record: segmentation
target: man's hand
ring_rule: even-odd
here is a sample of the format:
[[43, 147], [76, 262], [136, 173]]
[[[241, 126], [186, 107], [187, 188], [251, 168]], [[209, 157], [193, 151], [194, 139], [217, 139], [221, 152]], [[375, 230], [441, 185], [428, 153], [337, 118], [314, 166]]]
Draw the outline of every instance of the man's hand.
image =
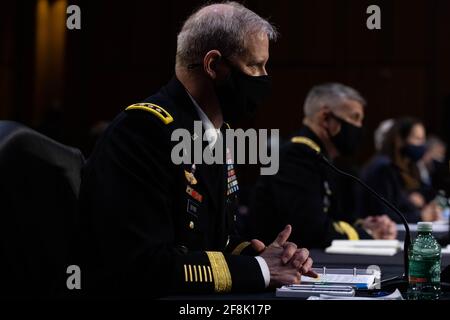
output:
[[420, 208], [419, 209], [424, 207], [426, 203], [425, 198], [418, 192], [413, 192], [409, 194], [409, 200], [416, 208]]
[[421, 217], [422, 221], [427, 221], [431, 222], [441, 220], [443, 219], [442, 210], [438, 204], [434, 201], [432, 201], [424, 207], [421, 212]]
[[386, 214], [381, 216], [371, 216], [364, 219], [363, 224], [363, 228], [367, 230], [371, 234], [374, 239], [382, 239], [389, 240], [396, 239], [397, 235], [397, 230], [396, 225]]
[[302, 274], [313, 277], [317, 277], [317, 275], [312, 269], [313, 262], [309, 255], [309, 250], [302, 248], [299, 249], [293, 242], [287, 242], [292, 230], [291, 226], [287, 225], [283, 231], [278, 236], [272, 244], [266, 247], [260, 240], [252, 240], [252, 247], [263, 257], [267, 264], [270, 271], [270, 287], [277, 287], [290, 284], [300, 283], [301, 276]]

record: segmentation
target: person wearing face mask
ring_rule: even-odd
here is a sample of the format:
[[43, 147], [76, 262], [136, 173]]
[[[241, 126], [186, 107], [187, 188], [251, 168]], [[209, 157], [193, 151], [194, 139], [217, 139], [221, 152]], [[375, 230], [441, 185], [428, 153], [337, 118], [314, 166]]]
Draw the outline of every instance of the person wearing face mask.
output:
[[[428, 136], [426, 142], [426, 150], [424, 155], [421, 159], [417, 164], [419, 170], [422, 183], [427, 186], [435, 190], [443, 189], [445, 191], [449, 188], [445, 188], [441, 181], [442, 181], [441, 177], [446, 175], [445, 173], [449, 171], [445, 162], [447, 149], [446, 145], [439, 137], [435, 136]], [[444, 170], [440, 169], [443, 168]]]
[[[421, 121], [413, 118], [407, 117], [396, 119], [394, 124], [386, 134], [379, 152], [362, 171], [362, 179], [369, 185], [402, 211], [410, 223], [415, 223], [419, 221], [434, 221], [440, 219], [440, 210], [436, 203], [432, 200], [434, 196], [430, 194], [430, 190], [422, 181], [418, 165], [425, 155], [426, 149], [426, 133], [425, 128]], [[389, 208], [365, 195], [362, 191], [358, 205], [361, 216], [385, 212], [396, 222], [400, 222], [399, 218]]]
[[238, 3], [228, 2], [219, 4], [206, 5], [195, 12], [187, 19], [178, 35], [175, 72], [175, 77], [158, 92], [141, 102], [130, 106], [113, 120], [100, 140], [83, 171], [80, 194], [81, 230], [80, 267], [83, 271], [83, 291], [94, 297], [157, 297], [169, 294], [260, 291], [270, 287], [299, 283], [301, 274], [315, 276], [308, 250], [300, 248], [288, 240], [292, 228], [288, 225], [282, 227], [276, 237], [265, 244], [259, 240], [246, 241], [237, 234], [234, 227], [237, 201], [236, 188], [227, 183], [227, 178], [234, 177], [234, 170], [228, 162], [221, 164], [175, 164], [171, 157], [171, 151], [178, 142], [172, 141], [172, 132], [183, 128], [195, 141], [194, 122], [200, 121], [208, 141], [202, 141], [206, 147], [214, 148], [217, 141], [224, 133], [225, 123], [253, 113], [270, 89], [270, 79], [265, 68], [269, 55], [269, 41], [276, 38], [277, 32], [270, 23]]
[[288, 222], [293, 228], [292, 239], [308, 247], [323, 248], [328, 247], [333, 239], [349, 239], [354, 240], [362, 238], [391, 239], [396, 237], [396, 226], [387, 216], [371, 217], [355, 221], [352, 214], [341, 212], [340, 205], [343, 190], [336, 188], [338, 178], [327, 166], [320, 162], [307, 144], [319, 150], [332, 161], [339, 155], [350, 155], [355, 152], [361, 140], [365, 100], [355, 89], [338, 83], [328, 83], [312, 87], [305, 100], [303, 126], [280, 151], [279, 170], [275, 176], [261, 176], [256, 185], [250, 208], [253, 235], [266, 240], [273, 237], [275, 230]]

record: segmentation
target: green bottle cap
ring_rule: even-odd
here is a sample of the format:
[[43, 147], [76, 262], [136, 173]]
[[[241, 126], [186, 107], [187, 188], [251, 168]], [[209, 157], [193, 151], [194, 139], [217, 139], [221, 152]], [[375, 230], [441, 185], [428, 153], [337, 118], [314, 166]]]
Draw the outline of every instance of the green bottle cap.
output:
[[432, 222], [419, 222], [417, 228], [418, 232], [431, 232], [432, 230]]

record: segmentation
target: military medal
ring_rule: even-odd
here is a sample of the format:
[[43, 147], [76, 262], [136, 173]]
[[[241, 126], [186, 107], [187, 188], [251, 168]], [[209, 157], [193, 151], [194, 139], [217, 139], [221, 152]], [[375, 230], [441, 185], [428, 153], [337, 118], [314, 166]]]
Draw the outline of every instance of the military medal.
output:
[[203, 196], [191, 187], [189, 186], [187, 186], [186, 189], [186, 193], [190, 195], [192, 198], [201, 203], [203, 198]]
[[194, 175], [196, 168], [194, 163], [191, 168], [191, 172], [189, 172], [186, 170], [184, 170], [185, 177], [189, 184], [191, 185], [195, 185], [197, 184], [197, 180]]
[[237, 178], [235, 173], [233, 161], [231, 155], [229, 148], [227, 148], [226, 151], [227, 174], [227, 195], [230, 195], [238, 191], [239, 189]]

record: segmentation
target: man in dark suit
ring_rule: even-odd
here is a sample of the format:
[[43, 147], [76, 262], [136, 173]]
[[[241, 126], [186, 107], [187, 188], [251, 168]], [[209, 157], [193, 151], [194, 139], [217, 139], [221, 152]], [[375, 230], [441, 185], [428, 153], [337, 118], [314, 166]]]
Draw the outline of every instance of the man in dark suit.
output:
[[293, 226], [292, 239], [304, 246], [322, 248], [329, 246], [333, 239], [347, 239], [354, 240], [361, 238], [393, 239], [396, 235], [395, 225], [387, 216], [369, 217], [364, 220], [355, 221], [352, 213], [340, 212], [339, 193], [348, 191], [336, 189], [337, 178], [331, 170], [317, 159], [316, 151], [320, 152], [330, 159], [334, 159], [340, 154], [351, 154], [357, 146], [360, 138], [363, 122], [365, 101], [356, 90], [338, 83], [332, 83], [317, 86], [311, 89], [305, 101], [303, 126], [291, 140], [280, 149], [280, 165], [278, 173], [272, 176], [262, 176], [257, 184], [251, 207], [253, 234], [264, 240], [272, 237], [276, 228], [288, 223]]
[[[178, 165], [174, 163], [172, 133], [178, 129], [187, 130], [194, 141], [199, 138], [194, 131], [194, 121], [201, 121], [206, 137], [205, 148], [214, 148], [225, 127], [224, 120], [231, 120], [253, 110], [267, 92], [270, 81], [265, 68], [269, 55], [269, 40], [276, 38], [276, 31], [268, 22], [236, 2], [203, 7], [187, 19], [178, 37], [177, 47], [176, 76], [156, 94], [139, 103], [130, 106], [115, 119], [97, 145], [84, 170], [80, 196], [82, 216], [84, 287], [94, 295], [139, 295], [156, 296], [173, 293], [256, 291], [266, 288], [299, 282], [301, 274], [314, 275], [308, 251], [287, 241], [292, 228], [287, 225], [268, 247], [258, 240], [244, 241], [234, 231], [237, 183], [232, 162], [210, 165], [191, 163]], [[186, 144], [183, 152], [191, 152]]]

